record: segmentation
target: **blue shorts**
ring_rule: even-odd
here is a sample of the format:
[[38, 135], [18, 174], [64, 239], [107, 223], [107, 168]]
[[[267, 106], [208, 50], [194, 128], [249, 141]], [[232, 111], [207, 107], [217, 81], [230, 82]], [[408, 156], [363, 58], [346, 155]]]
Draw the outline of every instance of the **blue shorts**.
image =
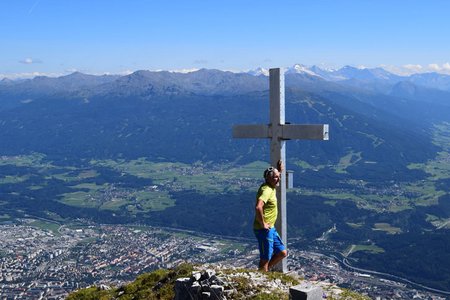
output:
[[286, 249], [274, 226], [268, 230], [266, 229], [253, 230], [258, 241], [259, 250], [260, 254], [260, 259], [269, 260], [271, 259], [272, 255], [275, 255], [280, 252]]

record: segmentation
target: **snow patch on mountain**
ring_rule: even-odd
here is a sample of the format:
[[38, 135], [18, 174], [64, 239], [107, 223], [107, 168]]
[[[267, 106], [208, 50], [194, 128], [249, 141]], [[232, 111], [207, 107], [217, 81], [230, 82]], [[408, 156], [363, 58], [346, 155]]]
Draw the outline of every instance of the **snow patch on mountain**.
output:
[[321, 76], [317, 74], [308, 67], [304, 65], [300, 64], [295, 64], [295, 65], [287, 69], [286, 73], [288, 74], [292, 73], [297, 74], [306, 74], [308, 75], [321, 77]]
[[269, 69], [264, 68], [260, 67], [257, 68], [252, 70], [249, 70], [247, 73], [254, 76], [258, 76], [262, 75], [265, 76], [269, 76]]

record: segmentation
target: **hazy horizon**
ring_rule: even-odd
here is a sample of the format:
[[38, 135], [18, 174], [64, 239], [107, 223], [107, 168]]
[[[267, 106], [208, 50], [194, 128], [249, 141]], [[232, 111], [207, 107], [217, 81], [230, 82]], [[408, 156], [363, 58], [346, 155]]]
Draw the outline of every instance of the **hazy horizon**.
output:
[[[256, 71], [261, 68], [268, 71], [271, 67], [268, 68], [258, 67], [257, 68], [244, 70], [233, 70], [213, 68], [203, 68], [181, 69], [157, 69], [153, 70], [145, 69], [128, 70], [123, 72], [113, 73], [106, 72], [100, 73], [93, 73], [76, 70], [72, 70], [62, 73], [43, 73], [37, 72], [21, 74], [10, 74], [9, 76], [6, 74], [0, 74], [0, 80], [7, 79], [15, 80], [30, 79], [41, 76], [53, 78], [56, 78], [69, 75], [76, 73], [81, 73], [86, 75], [103, 76], [101, 75], [124, 76], [129, 75], [138, 71], [161, 72], [184, 73], [184, 74], [198, 71], [203, 69], [210, 70], [217, 70], [225, 72], [240, 73], [248, 73], [252, 71]], [[353, 67], [359, 69], [370, 69], [381, 68], [393, 74], [403, 76], [408, 76], [416, 74], [432, 73], [436, 73], [444, 75], [450, 75], [444, 72], [429, 69], [420, 71], [412, 72], [400, 71], [401, 67], [393, 67], [389, 68], [385, 66], [370, 67], [346, 65], [335, 68], [328, 68], [328, 71], [336, 71], [346, 67]], [[273, 66], [273, 68], [282, 68], [286, 70], [296, 65], [301, 65], [310, 68], [317, 65], [296, 64], [292, 66]], [[320, 68], [327, 69], [327, 67], [319, 66]]]
[[0, 78], [22, 78], [42, 75], [49, 76], [61, 76], [77, 71], [88, 74], [124, 74], [139, 70], [190, 70], [203, 68], [236, 71], [252, 70], [258, 67], [287, 67], [297, 63], [335, 68], [346, 66], [382, 67], [391, 72], [401, 74], [432, 72], [450, 74], [450, 42], [445, 37], [449, 34], [450, 21], [446, 14], [450, 9], [450, 3], [446, 1], [389, 1], [383, 0], [374, 2], [353, 0], [316, 2], [286, 1], [279, 3], [268, 1], [228, 1], [224, 2], [188, 1], [97, 1], [53, 2], [46, 0], [0, 1], [0, 24], [4, 30], [0, 38]]

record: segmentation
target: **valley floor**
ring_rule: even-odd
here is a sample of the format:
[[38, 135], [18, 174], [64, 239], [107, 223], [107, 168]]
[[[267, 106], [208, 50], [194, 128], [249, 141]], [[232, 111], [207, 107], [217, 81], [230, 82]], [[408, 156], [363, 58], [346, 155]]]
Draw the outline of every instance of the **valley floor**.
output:
[[[257, 253], [254, 242], [250, 239], [232, 240], [218, 236], [214, 236], [179, 230], [137, 226], [111, 225], [97, 225], [81, 222], [75, 225], [50, 226], [48, 223], [46, 228], [33, 219], [24, 219], [18, 224], [8, 224], [0, 225], [0, 241], [3, 246], [0, 252], [0, 299], [62, 299], [71, 291], [91, 285], [118, 286], [136, 278], [140, 274], [160, 268], [171, 268], [183, 262], [198, 264], [212, 264], [229, 268], [241, 268], [256, 269]], [[288, 264], [289, 270], [323, 287], [328, 296], [332, 295], [334, 286], [346, 287], [367, 295], [372, 298], [389, 299], [411, 299], [418, 296], [424, 299], [446, 299], [441, 295], [412, 288], [406, 284], [351, 270], [341, 265], [335, 257], [325, 254], [331, 251], [322, 240], [307, 244], [309, 249], [298, 249], [291, 246]]]

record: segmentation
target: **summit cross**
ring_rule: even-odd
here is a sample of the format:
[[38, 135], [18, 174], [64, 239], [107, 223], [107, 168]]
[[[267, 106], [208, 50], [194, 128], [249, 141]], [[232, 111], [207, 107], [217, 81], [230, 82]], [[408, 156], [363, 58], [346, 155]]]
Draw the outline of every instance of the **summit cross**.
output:
[[[279, 68], [269, 69], [270, 93], [270, 123], [267, 125], [237, 125], [233, 126], [233, 138], [270, 138], [270, 158], [272, 166], [276, 166], [279, 160], [283, 161], [285, 166], [283, 172], [281, 172], [281, 183], [279, 188], [277, 188], [278, 216], [275, 226], [284, 244], [287, 246], [287, 229], [286, 206], [286, 140], [295, 139], [318, 140], [329, 140], [328, 131], [329, 127], [328, 124], [317, 124], [312, 125], [306, 124], [285, 124], [285, 97], [284, 72]], [[287, 272], [287, 263], [285, 258], [274, 267], [283, 273]]]

